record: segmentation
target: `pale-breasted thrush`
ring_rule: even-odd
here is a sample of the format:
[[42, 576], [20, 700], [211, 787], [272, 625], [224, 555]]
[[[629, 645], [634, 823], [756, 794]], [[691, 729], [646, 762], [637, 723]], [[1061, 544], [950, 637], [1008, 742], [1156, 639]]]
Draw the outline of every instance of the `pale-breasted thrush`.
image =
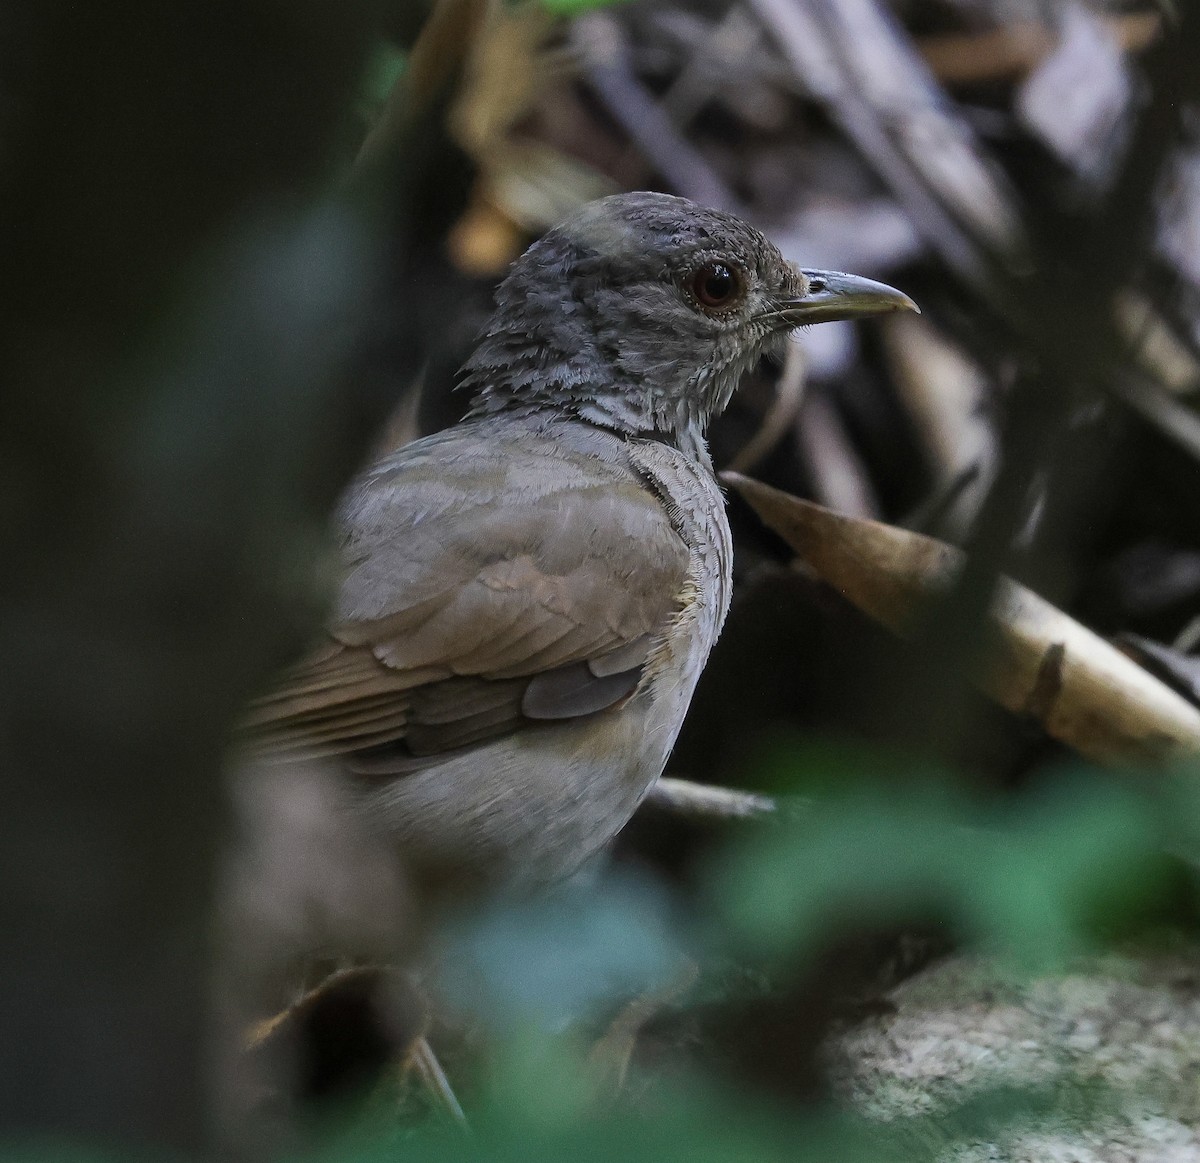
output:
[[566, 876], [613, 838], [663, 770], [730, 602], [732, 550], [729, 525], [705, 439], [706, 424], [726, 407], [744, 371], [799, 325], [916, 308], [906, 295], [866, 278], [794, 267], [760, 232], [735, 217], [674, 197], [642, 191], [589, 204], [527, 249], [497, 290], [495, 310], [463, 372], [462, 385], [474, 395], [464, 421], [388, 455], [360, 475], [340, 509], [345, 570], [326, 642], [253, 708], [246, 728], [271, 757], [328, 755], [353, 778], [365, 818], [395, 840], [405, 861], [420, 873], [466, 875], [494, 885], [535, 884]]

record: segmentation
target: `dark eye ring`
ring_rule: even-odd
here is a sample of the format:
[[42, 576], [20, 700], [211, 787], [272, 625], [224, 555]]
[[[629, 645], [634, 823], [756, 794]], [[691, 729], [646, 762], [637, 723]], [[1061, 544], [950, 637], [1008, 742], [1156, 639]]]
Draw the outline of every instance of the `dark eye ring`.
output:
[[744, 285], [738, 269], [721, 262], [711, 262], [705, 264], [696, 271], [691, 280], [691, 292], [702, 306], [711, 309], [729, 308], [740, 296]]

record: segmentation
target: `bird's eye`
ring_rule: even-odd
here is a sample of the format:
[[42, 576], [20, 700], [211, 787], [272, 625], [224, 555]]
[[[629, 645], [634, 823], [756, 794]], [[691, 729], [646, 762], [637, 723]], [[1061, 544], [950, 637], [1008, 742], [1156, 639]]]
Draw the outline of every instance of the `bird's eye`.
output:
[[692, 277], [691, 289], [697, 301], [704, 307], [717, 310], [732, 306], [741, 295], [743, 285], [741, 276], [737, 269], [721, 262], [710, 262], [699, 268]]

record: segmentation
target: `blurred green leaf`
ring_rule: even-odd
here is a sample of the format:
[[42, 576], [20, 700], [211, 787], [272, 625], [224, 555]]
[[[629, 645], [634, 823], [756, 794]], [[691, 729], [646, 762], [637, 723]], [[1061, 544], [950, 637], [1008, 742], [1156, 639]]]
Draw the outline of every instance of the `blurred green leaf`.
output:
[[382, 40], [377, 41], [367, 57], [358, 89], [358, 101], [368, 110], [373, 109], [383, 103], [407, 68], [408, 59], [405, 53], [390, 41]]
[[543, 7], [553, 14], [569, 17], [577, 15], [591, 9], [608, 6], [623, 0], [541, 0]]
[[548, 1111], [538, 1100], [552, 1074], [559, 1078], [548, 1086], [554, 1096], [562, 1090], [562, 1075], [578, 1074], [579, 1063], [567, 1057], [549, 1058], [531, 1074], [521, 1073], [529, 1061], [519, 1055], [503, 1063], [512, 1073], [506, 1084], [493, 1091], [485, 1108], [474, 1117], [470, 1136], [448, 1129], [422, 1133], [399, 1143], [393, 1129], [360, 1127], [330, 1142], [318, 1157], [319, 1163], [383, 1163], [399, 1157], [419, 1158], [425, 1163], [455, 1163], [485, 1159], [492, 1163], [529, 1163], [568, 1160], [579, 1163], [728, 1163], [732, 1160], [790, 1163], [797, 1158], [855, 1163], [918, 1163], [933, 1156], [915, 1148], [915, 1137], [907, 1132], [895, 1136], [882, 1126], [855, 1117], [829, 1113], [797, 1117], [760, 1104], [735, 1091], [706, 1086], [693, 1079], [656, 1103], [650, 1114], [575, 1107], [568, 1119], [554, 1102]]
[[20, 1145], [12, 1144], [6, 1145], [0, 1144], [0, 1163], [121, 1163], [130, 1157], [120, 1154], [101, 1150], [68, 1140], [60, 1139], [56, 1141], [28, 1142]]
[[553, 895], [493, 906], [483, 913], [465, 918], [448, 939], [439, 986], [450, 1001], [473, 1013], [486, 1015], [490, 1024], [503, 1029], [530, 1023], [544, 1030], [562, 1028], [596, 1006], [661, 988], [680, 971], [685, 960], [678, 946], [679, 927], [668, 914], [666, 900], [653, 882], [630, 875], [609, 875], [599, 882], [565, 886]]
[[1087, 943], [1094, 921], [1115, 905], [1127, 910], [1146, 898], [1156, 883], [1166, 833], [1152, 799], [1097, 773], [1058, 781], [1050, 790], [1009, 805], [990, 806], [970, 799], [947, 780], [897, 778], [887, 783], [860, 784], [816, 797], [803, 818], [739, 848], [712, 873], [711, 886], [718, 913], [762, 953], [811, 958], [834, 933], [857, 926], [934, 919], [948, 920], [964, 938], [1031, 969], [1056, 965]]

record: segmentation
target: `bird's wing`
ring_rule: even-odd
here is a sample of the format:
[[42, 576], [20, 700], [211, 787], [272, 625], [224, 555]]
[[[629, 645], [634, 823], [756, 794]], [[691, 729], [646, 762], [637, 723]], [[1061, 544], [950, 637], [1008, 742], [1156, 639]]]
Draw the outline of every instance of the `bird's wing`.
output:
[[563, 719], [594, 713], [622, 700], [635, 690], [651, 645], [678, 610], [688, 567], [688, 552], [663, 506], [629, 467], [528, 436], [506, 440], [486, 439], [467, 428], [418, 442], [389, 459], [361, 482], [344, 509], [347, 569], [327, 642], [252, 707], [244, 728], [250, 738], [274, 753], [355, 754], [355, 764], [388, 771], [419, 765], [421, 758], [494, 738], [532, 720]]

